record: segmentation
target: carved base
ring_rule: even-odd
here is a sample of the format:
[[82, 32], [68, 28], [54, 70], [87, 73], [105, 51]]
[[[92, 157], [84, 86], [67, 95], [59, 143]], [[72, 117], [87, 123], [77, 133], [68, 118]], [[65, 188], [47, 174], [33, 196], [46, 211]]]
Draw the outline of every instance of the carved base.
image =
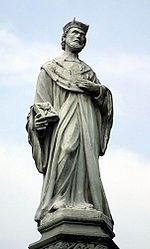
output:
[[[48, 246], [48, 244], [45, 246], [40, 247], [36, 247], [36, 248], [45, 249], [118, 249], [118, 248], [114, 243], [106, 242], [92, 242], [78, 241], [74, 242], [76, 241], [69, 241], [63, 240], [65, 241], [61, 241], [49, 244]], [[28, 247], [31, 248], [33, 247]]]
[[47, 216], [43, 223], [38, 229], [42, 236], [40, 240], [30, 245], [29, 244], [29, 249], [119, 249], [112, 239], [115, 236], [112, 230], [112, 222], [104, 215], [101, 212], [92, 210], [83, 210], [67, 209], [63, 209], [50, 214], [48, 218]]

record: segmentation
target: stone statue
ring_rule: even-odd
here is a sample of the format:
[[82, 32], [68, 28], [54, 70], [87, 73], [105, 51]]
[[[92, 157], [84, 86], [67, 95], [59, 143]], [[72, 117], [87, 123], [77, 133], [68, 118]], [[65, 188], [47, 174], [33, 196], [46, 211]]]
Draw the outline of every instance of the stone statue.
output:
[[95, 210], [100, 211], [113, 223], [100, 175], [99, 168], [99, 157], [104, 155], [108, 142], [113, 119], [113, 113], [112, 96], [110, 91], [106, 86], [102, 85], [91, 68], [77, 57], [86, 44], [86, 34], [88, 30], [88, 26], [74, 19], [73, 21], [66, 24], [63, 29], [62, 43], [61, 43], [64, 53], [59, 57], [47, 62], [42, 66], [38, 79], [34, 103], [30, 110], [27, 124], [28, 138], [32, 148], [33, 157], [38, 171], [43, 174], [43, 183], [40, 204], [36, 213], [35, 219], [39, 225], [43, 224], [48, 218], [50, 213], [63, 209]]

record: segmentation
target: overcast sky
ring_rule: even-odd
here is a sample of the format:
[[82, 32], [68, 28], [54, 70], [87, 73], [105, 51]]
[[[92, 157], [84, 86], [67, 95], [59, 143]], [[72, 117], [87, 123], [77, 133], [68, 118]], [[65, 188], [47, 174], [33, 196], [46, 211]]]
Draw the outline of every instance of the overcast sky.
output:
[[31, 148], [28, 143], [25, 129], [26, 117], [30, 107], [33, 103], [36, 81], [41, 65], [47, 61], [61, 54], [60, 42], [62, 33], [62, 27], [74, 17], [90, 25], [89, 31], [87, 35], [87, 46], [79, 57], [93, 68], [101, 82], [111, 89], [114, 99], [114, 123], [108, 148], [104, 157], [100, 159], [100, 169], [104, 186], [115, 224], [114, 230], [116, 234], [115, 241], [121, 249], [135, 249], [148, 248], [149, 241], [150, 221], [150, 127], [150, 29], [150, 0], [144, 0], [107, 0], [103, 1], [99, 0], [59, 0], [55, 1], [49, 0], [4, 1], [0, 0], [1, 9], [0, 18], [0, 56], [1, 60], [0, 71], [0, 98], [1, 106], [0, 143], [0, 157], [1, 207], [0, 218], [1, 222], [0, 243], [0, 248], [15, 249], [26, 249], [29, 244], [39, 239], [40, 235], [37, 231], [34, 215], [39, 202], [42, 180], [42, 176], [37, 171], [31, 153]]

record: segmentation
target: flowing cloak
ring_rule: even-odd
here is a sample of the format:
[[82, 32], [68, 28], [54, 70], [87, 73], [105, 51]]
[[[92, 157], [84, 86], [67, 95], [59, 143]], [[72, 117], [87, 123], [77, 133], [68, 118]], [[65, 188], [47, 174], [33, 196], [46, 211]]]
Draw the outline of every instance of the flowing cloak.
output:
[[64, 62], [63, 57], [60, 57], [44, 64], [41, 69], [38, 79], [34, 104], [39, 103], [50, 103], [56, 115], [58, 115], [59, 120], [55, 122], [49, 120], [49, 125], [46, 131], [37, 131], [34, 126], [34, 122], [36, 113], [33, 105], [28, 116], [27, 128], [29, 143], [31, 144], [33, 156], [36, 166], [40, 173], [43, 173], [43, 185], [40, 204], [36, 213], [35, 220], [39, 223], [48, 213], [53, 211], [57, 207], [72, 207], [79, 208], [91, 206], [95, 209], [100, 211], [109, 218], [113, 223], [100, 175], [99, 168], [98, 157], [104, 155], [108, 143], [110, 131], [112, 126], [113, 115], [112, 96], [110, 91], [105, 86], [105, 95], [101, 89], [99, 97], [92, 97], [79, 88], [76, 83], [77, 77], [82, 84], [82, 79], [91, 81], [94, 84], [100, 84], [95, 74], [89, 66], [80, 60], [81, 71], [73, 76], [71, 71]]

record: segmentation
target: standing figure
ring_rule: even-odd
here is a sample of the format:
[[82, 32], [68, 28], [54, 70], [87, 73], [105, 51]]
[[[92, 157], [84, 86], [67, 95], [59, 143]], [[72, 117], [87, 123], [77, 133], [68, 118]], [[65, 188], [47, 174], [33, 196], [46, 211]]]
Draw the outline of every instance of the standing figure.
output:
[[100, 83], [92, 69], [89, 66], [79, 59], [78, 55], [84, 47], [86, 43], [86, 34], [89, 26], [75, 20], [66, 24], [63, 29], [62, 43], [63, 55], [59, 57], [49, 61], [42, 66], [38, 79], [34, 103], [30, 110], [28, 117], [27, 127], [29, 142], [32, 147], [32, 151], [36, 166], [39, 172], [43, 174], [43, 184], [40, 203], [35, 218], [39, 225], [48, 219], [48, 214], [63, 208], [99, 210], [113, 223], [100, 175], [99, 168], [99, 156], [103, 156], [105, 152], [109, 138], [113, 117], [112, 95], [109, 89]]

